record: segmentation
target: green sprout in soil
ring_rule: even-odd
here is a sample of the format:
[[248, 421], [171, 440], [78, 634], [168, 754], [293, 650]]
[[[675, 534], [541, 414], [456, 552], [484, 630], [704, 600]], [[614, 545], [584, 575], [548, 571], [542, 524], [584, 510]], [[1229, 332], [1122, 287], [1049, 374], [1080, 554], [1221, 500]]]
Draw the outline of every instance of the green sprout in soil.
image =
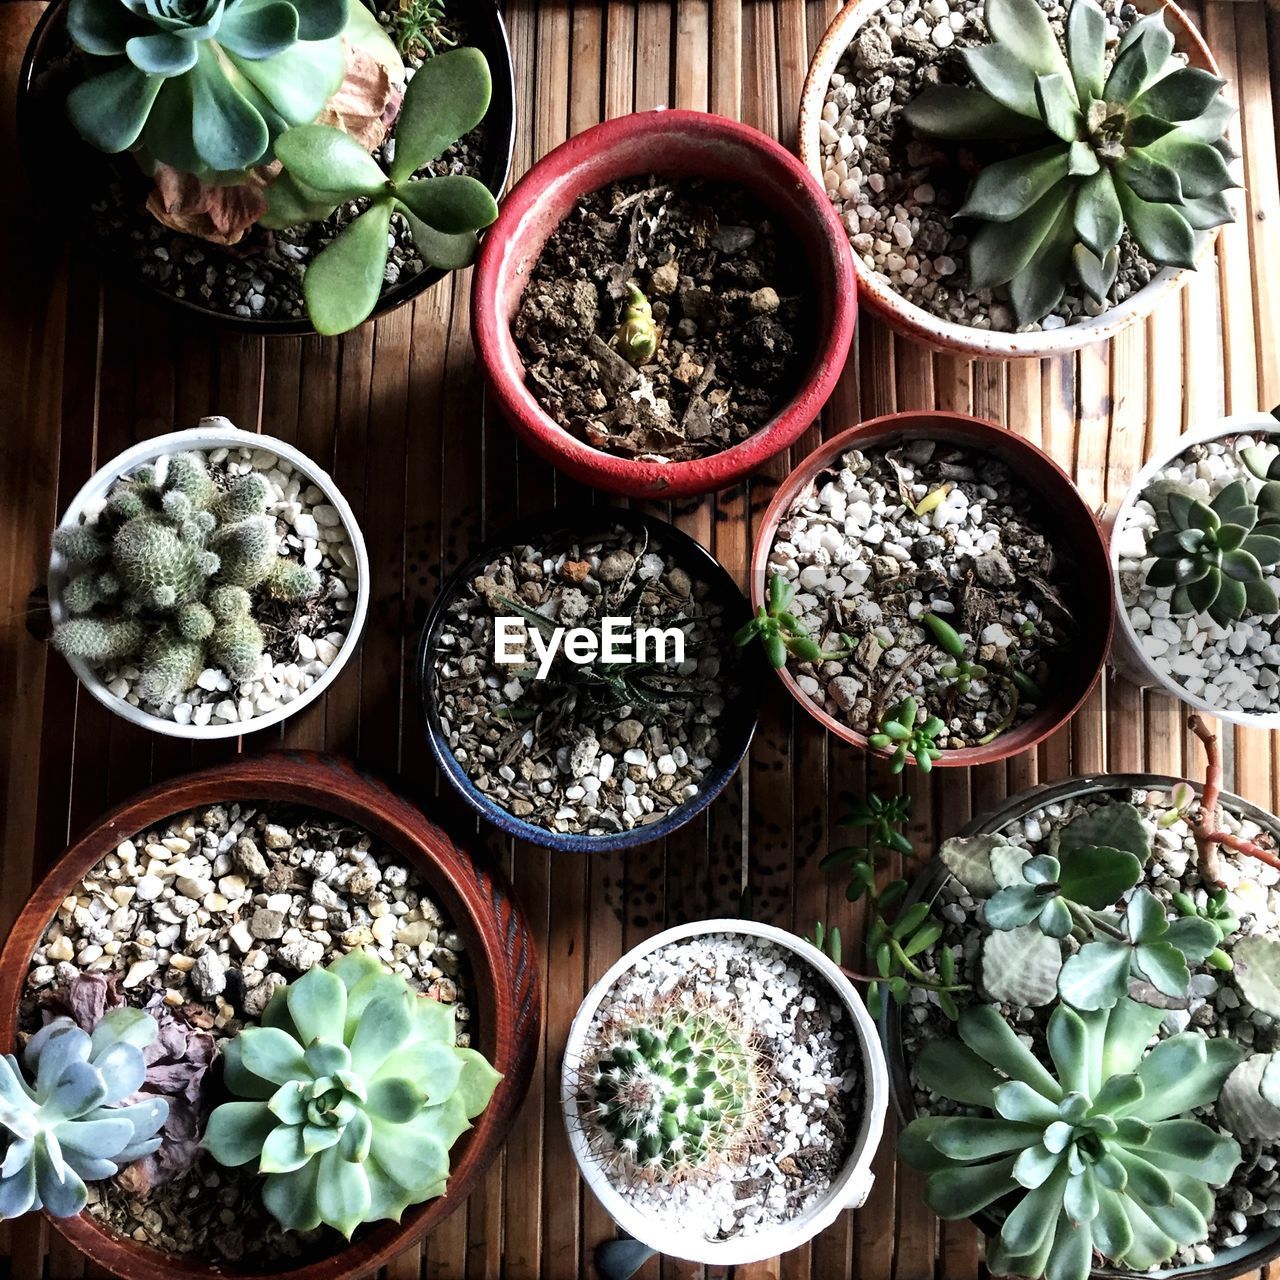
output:
[[950, 624], [938, 614], [930, 612], [923, 615], [920, 620], [932, 634], [937, 644], [951, 657], [952, 661], [937, 668], [938, 675], [953, 682], [959, 694], [963, 696], [970, 692], [973, 681], [985, 678], [989, 674], [986, 667], [971, 660], [967, 655], [965, 642]]
[[[815, 663], [843, 658], [846, 652], [824, 652], [789, 609], [796, 594], [796, 585], [788, 582], [779, 574], [774, 574], [770, 581], [767, 605], [761, 605], [753, 618], [734, 635], [734, 643], [742, 648], [757, 639], [762, 643], [769, 664], [778, 670], [784, 667], [792, 655], [802, 662]], [[853, 646], [851, 638], [841, 637], [846, 651]]]
[[[850, 903], [866, 899], [868, 913], [864, 948], [874, 972], [862, 974], [846, 969], [850, 978], [867, 984], [867, 1004], [872, 1015], [877, 1018], [884, 1012], [886, 995], [900, 1005], [908, 999], [912, 987], [935, 993], [940, 1008], [951, 1019], [958, 1015], [953, 993], [969, 990], [968, 985], [956, 982], [954, 954], [945, 946], [938, 949], [936, 975], [924, 971], [916, 958], [940, 940], [944, 926], [932, 915], [929, 903], [920, 902], [898, 911], [908, 886], [905, 879], [895, 877], [881, 887], [877, 883], [883, 853], [914, 857], [913, 845], [899, 827], [910, 818], [911, 797], [898, 795], [886, 798], [874, 793], [851, 800], [852, 808], [839, 825], [864, 830], [867, 842], [831, 851], [822, 862], [824, 869], [849, 868], [846, 896]], [[818, 921], [811, 942], [841, 966], [843, 946], [839, 928]]]
[[658, 346], [660, 333], [653, 316], [652, 306], [641, 289], [632, 282], [626, 285], [626, 302], [621, 321], [615, 334], [614, 345], [627, 361], [638, 368], [653, 359]]
[[443, 0], [401, 0], [393, 17], [393, 28], [396, 45], [403, 56], [423, 62], [446, 50], [456, 47], [456, 41], [449, 36], [444, 26], [447, 17]]
[[870, 735], [867, 742], [871, 748], [878, 751], [893, 750], [889, 768], [894, 774], [902, 772], [909, 754], [913, 756], [917, 766], [924, 774], [931, 770], [935, 761], [941, 756], [941, 749], [936, 746], [936, 737], [945, 730], [945, 723], [934, 714], [917, 724], [918, 704], [914, 697], [908, 695], [881, 716], [877, 732]]

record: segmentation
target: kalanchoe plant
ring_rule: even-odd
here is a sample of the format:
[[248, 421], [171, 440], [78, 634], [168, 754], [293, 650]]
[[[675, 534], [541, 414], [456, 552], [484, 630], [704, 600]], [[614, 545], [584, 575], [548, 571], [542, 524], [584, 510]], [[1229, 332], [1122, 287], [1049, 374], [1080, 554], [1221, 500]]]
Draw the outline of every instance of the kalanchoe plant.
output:
[[1141, 1272], [1171, 1258], [1178, 1248], [1206, 1239], [1214, 1206], [1212, 1189], [1228, 1183], [1241, 1158], [1237, 1141], [1185, 1116], [1215, 1101], [1242, 1053], [1232, 1041], [1190, 1033], [1175, 1034], [1143, 1053], [1163, 1014], [1158, 1010], [1123, 999], [1110, 1010], [1083, 1014], [1063, 1004], [1054, 1009], [1046, 1030], [1052, 1071], [1027, 1048], [993, 1006], [973, 1006], [958, 1019], [959, 1040], [929, 1040], [914, 1067], [922, 1086], [980, 1112], [962, 1116], [928, 1115], [913, 1120], [903, 1132], [899, 1151], [908, 1163], [927, 1172], [926, 1201], [944, 1219], [963, 1218], [996, 1206], [1009, 1209], [986, 1255], [992, 1273], [1055, 1280], [1088, 1280], [1095, 1249], [1109, 1261]]
[[449, 1149], [488, 1103], [500, 1077], [476, 1050], [457, 1047], [453, 1007], [418, 995], [400, 975], [391, 974], [371, 955], [352, 951], [325, 968], [317, 966], [273, 995], [258, 1027], [247, 1027], [223, 1049], [225, 1084], [236, 1100], [217, 1107], [209, 1118], [203, 1143], [218, 1162], [233, 1167], [255, 1163], [264, 1180], [262, 1201], [285, 1229], [308, 1231], [326, 1223], [348, 1237], [363, 1222], [400, 1218], [407, 1207], [444, 1194], [450, 1170]]
[[316, 571], [280, 554], [274, 520], [265, 514], [269, 492], [263, 476], [250, 472], [220, 491], [199, 454], [185, 453], [171, 456], [161, 480], [154, 467], [144, 467], [117, 485], [97, 519], [56, 531], [53, 544], [68, 562], [70, 575], [60, 598], [71, 617], [55, 629], [54, 644], [65, 655], [96, 663], [136, 661], [141, 670], [137, 693], [147, 702], [162, 706], [192, 687], [201, 671], [215, 665], [237, 681], [252, 677], [263, 652], [263, 635], [252, 615], [250, 590], [260, 590], [280, 600], [297, 601], [314, 596], [322, 584]]
[[138, 1009], [118, 1009], [107, 1015], [90, 1036], [68, 1018], [55, 1018], [32, 1036], [24, 1049], [22, 1066], [12, 1054], [0, 1059], [0, 1221], [42, 1208], [57, 1218], [77, 1215], [87, 1204], [86, 1182], [105, 1179], [160, 1147], [157, 1133], [169, 1113], [165, 1100], [152, 1098], [129, 1105], [120, 1105], [141, 1087], [147, 1071], [142, 1051], [157, 1035], [156, 1022]]
[[1016, 142], [1024, 150], [981, 169], [957, 215], [981, 223], [967, 250], [972, 285], [987, 289], [1006, 284], [1020, 324], [1038, 321], [1057, 305], [1072, 280], [1099, 303], [1105, 302], [1116, 279], [1120, 241], [1126, 229], [1149, 259], [1163, 266], [1194, 267], [1199, 233], [1234, 218], [1224, 192], [1237, 185], [1227, 166], [1233, 155], [1223, 137], [1232, 110], [1220, 93], [1223, 81], [1178, 59], [1161, 10], [1135, 21], [1107, 64], [1108, 19], [1095, 0], [1073, 0], [1066, 20], [1065, 51], [1037, 0], [986, 0], [985, 23], [992, 42], [962, 51], [972, 85], [939, 84], [926, 88], [904, 111], [916, 131], [939, 138]]
[[91, 145], [111, 154], [141, 147], [143, 154], [184, 172], [207, 178], [223, 178], [269, 160], [272, 142], [289, 126], [313, 122], [346, 75], [346, 54], [341, 36], [348, 19], [348, 4], [361, 9], [359, 0], [70, 0], [67, 25], [74, 43], [91, 58], [93, 74], [69, 93], [67, 105], [73, 124]]
[[311, 321], [320, 334], [339, 334], [360, 325], [374, 309], [382, 290], [389, 251], [389, 234], [393, 213], [406, 219], [418, 252], [427, 266], [452, 270], [467, 266], [475, 255], [477, 233], [497, 219], [497, 207], [491, 192], [478, 180], [463, 174], [417, 178], [413, 176], [481, 122], [489, 107], [492, 80], [484, 55], [474, 48], [459, 48], [430, 58], [411, 78], [394, 133], [394, 159], [386, 173], [365, 149], [337, 127], [308, 123], [288, 130], [277, 140], [275, 152], [285, 171], [270, 187], [268, 211], [261, 225], [278, 229], [327, 218], [343, 203], [367, 200], [367, 207], [307, 266], [303, 292]]
[[1156, 557], [1146, 575], [1146, 585], [1156, 588], [1173, 587], [1169, 610], [1176, 615], [1204, 613], [1223, 626], [1248, 615], [1271, 615], [1280, 610], [1275, 591], [1264, 579], [1264, 570], [1280, 563], [1280, 512], [1260, 510], [1259, 503], [1251, 499], [1243, 481], [1236, 480], [1226, 486], [1208, 503], [1179, 488], [1153, 486], [1145, 495], [1155, 508], [1159, 529], [1148, 542], [1147, 553]]
[[628, 1009], [612, 1014], [600, 1033], [597, 1048], [580, 1075], [581, 1108], [593, 1147], [607, 1159], [652, 1181], [671, 1182], [730, 1157], [754, 1131], [764, 1096], [763, 1069], [758, 1048], [744, 1030], [721, 1012], [711, 1014], [676, 1003], [660, 1003], [649, 1009]]
[[[790, 656], [799, 661], [814, 663], [845, 656], [841, 653], [825, 653], [817, 642], [812, 639], [791, 610], [797, 588], [778, 573], [770, 578], [767, 603], [758, 607], [755, 616], [734, 635], [734, 643], [743, 648], [757, 639], [763, 646], [768, 661], [776, 670], [785, 667]], [[847, 649], [851, 645], [847, 636], [844, 640]]]
[[893, 773], [900, 773], [905, 766], [908, 755], [913, 757], [916, 765], [922, 773], [928, 773], [942, 753], [934, 741], [945, 728], [944, 722], [936, 715], [928, 715], [918, 723], [919, 711], [917, 700], [908, 695], [881, 716], [877, 731], [868, 736], [868, 744], [874, 751], [892, 750], [890, 768]]

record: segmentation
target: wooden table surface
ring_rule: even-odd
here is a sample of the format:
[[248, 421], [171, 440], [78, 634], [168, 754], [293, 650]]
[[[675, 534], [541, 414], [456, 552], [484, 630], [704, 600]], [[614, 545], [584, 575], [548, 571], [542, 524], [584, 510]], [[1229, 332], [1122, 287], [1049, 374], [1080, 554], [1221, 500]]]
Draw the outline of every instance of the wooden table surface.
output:
[[[483, 537], [516, 515], [603, 500], [527, 454], [485, 400], [469, 340], [469, 272], [442, 283], [417, 303], [340, 340], [247, 338], [184, 325], [148, 304], [101, 289], [90, 261], [47, 229], [57, 191], [31, 191], [18, 178], [11, 103], [23, 46], [42, 6], [29, 0], [0, 2], [4, 108], [0, 118], [0, 768], [0, 932], [14, 919], [32, 881], [99, 812], [145, 784], [248, 751], [284, 746], [342, 752], [402, 782], [469, 849], [507, 865], [540, 944], [547, 999], [543, 1056], [524, 1112], [482, 1188], [427, 1242], [386, 1270], [387, 1280], [591, 1276], [591, 1250], [612, 1228], [574, 1173], [556, 1101], [559, 1058], [568, 1023], [585, 990], [624, 949], [669, 923], [733, 912], [749, 885], [757, 918], [805, 932], [821, 914], [856, 936], [858, 914], [818, 866], [846, 791], [899, 786], [878, 763], [825, 735], [775, 686], [747, 764], [708, 814], [665, 842], [622, 856], [559, 856], [483, 834], [442, 789], [417, 724], [412, 669], [418, 627], [442, 579]], [[288, 439], [330, 468], [363, 524], [373, 569], [371, 614], [362, 649], [325, 699], [277, 729], [240, 742], [193, 746], [132, 728], [81, 692], [65, 663], [47, 651], [43, 582], [49, 534], [66, 503], [95, 467], [132, 443], [213, 413]], [[1234, 137], [1248, 178], [1239, 221], [1221, 235], [1216, 258], [1181, 295], [1113, 343], [1047, 362], [976, 363], [928, 354], [864, 314], [846, 374], [820, 425], [744, 485], [703, 500], [658, 507], [743, 577], [755, 525], [779, 479], [827, 433], [892, 409], [937, 407], [979, 414], [1030, 437], [1071, 471], [1091, 504], [1117, 499], [1147, 452], [1199, 422], [1280, 403], [1280, 213], [1276, 146], [1280, 80], [1280, 16], [1258, 0], [1209, 0], [1195, 13], [1242, 108]], [[605, 118], [666, 104], [735, 115], [790, 144], [808, 57], [839, 4], [831, 0], [507, 0], [517, 77], [516, 175], [563, 139]], [[1086, 771], [1199, 768], [1176, 705], [1107, 675], [1069, 728], [1008, 765], [906, 778], [916, 800], [912, 836], [926, 853], [974, 813], [1031, 784]], [[734, 1270], [735, 1280], [972, 1278], [981, 1272], [979, 1239], [968, 1223], [940, 1225], [922, 1204], [920, 1176], [895, 1166], [890, 1132], [876, 1161], [877, 1183], [869, 1204], [786, 1258]], [[38, 1220], [0, 1227], [0, 1278], [57, 1280], [95, 1274]], [[1280, 742], [1259, 731], [1227, 735], [1235, 790], [1274, 811], [1280, 787]], [[654, 1259], [640, 1274], [648, 1280], [701, 1276], [702, 1268]]]

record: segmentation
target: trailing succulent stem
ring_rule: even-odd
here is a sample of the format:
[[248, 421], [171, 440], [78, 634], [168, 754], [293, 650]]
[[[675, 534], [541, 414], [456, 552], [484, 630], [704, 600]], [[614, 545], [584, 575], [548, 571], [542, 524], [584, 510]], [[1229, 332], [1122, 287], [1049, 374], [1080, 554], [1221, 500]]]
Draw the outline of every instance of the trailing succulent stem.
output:
[[[770, 578], [767, 603], [758, 607], [755, 616], [734, 635], [734, 643], [743, 648], [756, 639], [762, 644], [768, 661], [776, 670], [785, 667], [789, 658], [794, 656], [799, 662], [816, 663], [845, 657], [845, 652], [827, 653], [812, 639], [791, 610], [797, 587], [777, 573]], [[843, 637], [846, 651], [853, 646], [849, 637]]]
[[284, 128], [313, 122], [345, 79], [347, 62], [342, 36], [348, 21], [348, 5], [361, 10], [361, 0], [148, 0], [70, 0], [67, 29], [78, 48], [89, 57], [93, 73], [69, 93], [67, 107], [74, 126], [91, 145], [109, 154], [132, 150], [186, 173], [222, 181], [270, 159], [272, 145]]
[[1105, 303], [1117, 276], [1120, 239], [1127, 230], [1147, 258], [1162, 266], [1194, 267], [1200, 233], [1234, 218], [1224, 192], [1237, 185], [1227, 165], [1234, 156], [1223, 135], [1233, 111], [1220, 92], [1224, 82], [1174, 56], [1174, 39], [1160, 10], [1133, 22], [1108, 61], [1108, 21], [1096, 0], [1072, 0], [1062, 44], [1036, 0], [987, 0], [984, 17], [991, 42], [961, 52], [971, 83], [930, 85], [907, 106], [904, 117], [917, 132], [938, 138], [1018, 144], [1018, 154], [983, 167], [956, 215], [980, 223], [967, 251], [970, 279], [977, 289], [1006, 285], [1020, 324], [1037, 322], [1057, 306], [1069, 284], [1077, 284], [1099, 304]]
[[890, 769], [894, 774], [902, 772], [909, 754], [922, 773], [928, 773], [942, 753], [935, 740], [945, 729], [945, 723], [935, 715], [925, 715], [924, 719], [918, 719], [922, 713], [915, 698], [909, 695], [882, 714], [877, 730], [868, 737], [868, 745], [876, 751], [892, 751]]
[[235, 1101], [222, 1104], [211, 1113], [202, 1143], [219, 1163], [232, 1167], [254, 1164], [265, 1177], [262, 1202], [286, 1230], [311, 1231], [325, 1223], [349, 1238], [359, 1224], [386, 1219], [399, 1221], [406, 1208], [446, 1193], [452, 1145], [489, 1103], [500, 1077], [478, 1051], [456, 1047], [455, 1008], [423, 996], [365, 952], [352, 952], [275, 992], [258, 1027], [246, 1027], [223, 1051], [224, 1081]]
[[142, 1050], [155, 1040], [158, 1026], [151, 1017], [137, 1009], [116, 1009], [104, 1016], [91, 1036], [68, 1018], [55, 1018], [32, 1036], [24, 1049], [22, 1064], [12, 1054], [0, 1058], [0, 1221], [42, 1208], [55, 1217], [75, 1217], [87, 1204], [86, 1182], [112, 1177], [126, 1166], [158, 1149], [162, 1141], [156, 1135], [168, 1116], [168, 1102], [157, 1097], [127, 1105], [124, 1101], [139, 1090], [147, 1074]]
[[674, 1001], [642, 1009], [628, 1009], [612, 1014], [579, 1080], [580, 1103], [594, 1146], [623, 1169], [653, 1181], [671, 1182], [708, 1168], [732, 1155], [755, 1128], [764, 1094], [762, 1067], [758, 1049], [741, 1027], [723, 1013], [688, 1008]]
[[450, 270], [468, 266], [475, 254], [477, 233], [497, 219], [497, 205], [485, 185], [468, 175], [414, 176], [480, 123], [489, 108], [492, 81], [484, 55], [474, 48], [460, 48], [429, 58], [410, 80], [395, 128], [394, 159], [386, 173], [362, 146], [340, 130], [324, 124], [300, 123], [280, 136], [274, 151], [284, 170], [269, 190], [269, 207], [261, 225], [279, 229], [330, 217], [340, 205], [353, 201], [367, 202], [366, 207], [309, 265], [304, 276], [304, 294], [310, 319], [318, 332], [331, 336], [356, 327], [372, 313], [384, 285], [392, 214], [399, 214], [409, 226], [416, 248], [426, 266]]
[[1145, 1053], [1163, 1012], [1125, 999], [1109, 1010], [1082, 1013], [1060, 1003], [1048, 1019], [1047, 1040], [1053, 1071], [1039, 1061], [992, 1006], [975, 1006], [959, 1016], [959, 1040], [930, 1040], [915, 1062], [915, 1073], [922, 1086], [978, 1112], [961, 1116], [928, 1115], [917, 1118], [902, 1133], [899, 1152], [908, 1163], [926, 1172], [925, 1199], [943, 1219], [963, 1219], [1002, 1201], [1009, 1207], [997, 1236], [988, 1243], [988, 1265], [993, 1273], [1057, 1280], [1088, 1280], [1095, 1250], [1110, 1262], [1141, 1272], [1168, 1260], [1178, 1249], [1206, 1239], [1214, 1206], [1213, 1190], [1228, 1183], [1242, 1155], [1236, 1140], [1186, 1116], [1216, 1100], [1243, 1053], [1232, 1041], [1188, 1032], [1168, 1037]]

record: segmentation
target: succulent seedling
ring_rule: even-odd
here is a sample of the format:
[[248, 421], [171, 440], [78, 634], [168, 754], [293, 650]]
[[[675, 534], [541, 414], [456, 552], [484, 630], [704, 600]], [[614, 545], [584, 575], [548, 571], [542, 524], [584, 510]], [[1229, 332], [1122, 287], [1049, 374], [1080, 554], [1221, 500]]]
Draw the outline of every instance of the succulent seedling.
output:
[[[1204, 903], [1199, 903], [1184, 891], [1177, 891], [1172, 896], [1173, 904], [1180, 917], [1205, 919], [1217, 931], [1219, 943], [1224, 942], [1239, 929], [1239, 920], [1228, 904], [1228, 891], [1224, 886], [1206, 895]], [[1221, 970], [1233, 969], [1233, 960], [1219, 945], [1206, 955], [1206, 963]]]
[[444, 28], [447, 16], [443, 0], [400, 0], [393, 15], [392, 26], [397, 47], [404, 56], [423, 61], [457, 45]]
[[963, 696], [969, 693], [975, 680], [981, 680], [989, 674], [987, 668], [969, 658], [966, 643], [949, 622], [934, 612], [927, 612], [921, 616], [920, 621], [933, 636], [934, 640], [953, 661], [940, 665], [937, 669], [938, 675], [953, 683], [958, 693]]
[[907, 696], [895, 706], [885, 711], [881, 717], [877, 731], [869, 736], [868, 743], [871, 748], [878, 751], [893, 750], [890, 765], [891, 772], [900, 773], [905, 766], [908, 755], [912, 756], [921, 772], [928, 773], [942, 754], [935, 741], [938, 735], [945, 730], [945, 724], [939, 717], [930, 715], [917, 724], [918, 706], [915, 697]]
[[489, 107], [492, 80], [484, 55], [474, 48], [460, 48], [430, 58], [410, 80], [395, 127], [394, 158], [387, 173], [361, 145], [341, 130], [327, 125], [302, 124], [281, 134], [274, 151], [284, 170], [269, 189], [269, 207], [260, 224], [277, 229], [326, 219], [348, 201], [366, 201], [366, 207], [308, 265], [302, 286], [310, 320], [320, 334], [335, 335], [358, 326], [372, 313], [382, 291], [390, 248], [391, 218], [396, 213], [409, 225], [417, 251], [427, 266], [450, 270], [467, 266], [475, 255], [478, 232], [496, 220], [498, 206], [482, 182], [463, 174], [415, 178], [415, 174], [481, 122]]
[[[802, 662], [813, 663], [845, 657], [845, 652], [824, 652], [789, 609], [796, 595], [796, 586], [777, 573], [770, 580], [766, 604], [758, 607], [755, 616], [734, 635], [734, 643], [742, 648], [757, 639], [761, 642], [770, 665], [777, 669], [783, 668], [791, 656]], [[846, 652], [852, 643], [849, 637], [842, 637]]]
[[981, 169], [957, 215], [979, 224], [967, 250], [971, 284], [982, 290], [1006, 284], [1019, 324], [1038, 321], [1057, 306], [1069, 284], [1077, 284], [1097, 302], [1106, 302], [1116, 278], [1121, 237], [1127, 231], [1148, 259], [1163, 266], [1194, 267], [1201, 233], [1234, 219], [1225, 191], [1238, 185], [1227, 165], [1234, 156], [1223, 134], [1234, 111], [1220, 93], [1224, 82], [1174, 56], [1174, 38], [1159, 10], [1132, 23], [1108, 65], [1108, 19], [1095, 0], [1076, 0], [1070, 7], [1061, 44], [1037, 0], [986, 0], [985, 24], [992, 41], [961, 52], [972, 85], [931, 84], [905, 108], [905, 119], [922, 135], [968, 141], [998, 140], [1019, 145], [1019, 154]]
[[651, 361], [659, 344], [660, 332], [654, 320], [652, 306], [643, 291], [633, 281], [626, 284], [626, 299], [621, 320], [614, 337], [614, 346], [630, 364], [639, 367]]

